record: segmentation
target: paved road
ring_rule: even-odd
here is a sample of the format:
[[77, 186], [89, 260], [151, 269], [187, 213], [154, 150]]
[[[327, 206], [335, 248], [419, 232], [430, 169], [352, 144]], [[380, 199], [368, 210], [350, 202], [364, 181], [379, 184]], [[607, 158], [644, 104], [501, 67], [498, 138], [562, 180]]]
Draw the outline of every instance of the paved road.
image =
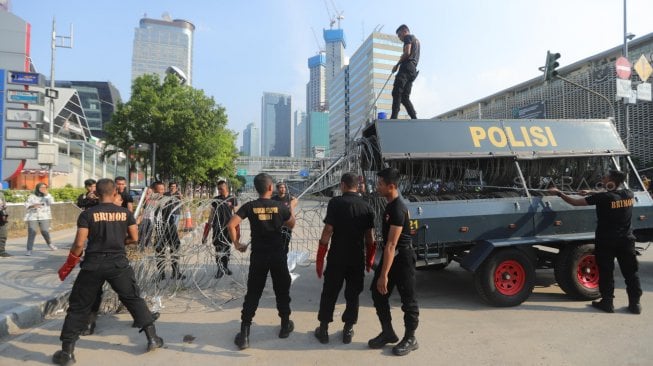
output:
[[[606, 314], [593, 310], [586, 302], [569, 301], [554, 282], [552, 271], [539, 271], [536, 291], [527, 302], [515, 308], [493, 308], [481, 303], [474, 291], [471, 275], [454, 264], [445, 270], [418, 272], [418, 287], [421, 312], [417, 335], [421, 349], [401, 358], [391, 355], [389, 346], [383, 350], [368, 350], [366, 341], [378, 333], [379, 328], [368, 291], [371, 275], [366, 276], [366, 290], [362, 293], [361, 314], [352, 345], [343, 345], [340, 341], [341, 322], [333, 322], [330, 345], [322, 345], [311, 334], [317, 324], [316, 316], [321, 285], [314, 273], [314, 265], [298, 268], [299, 277], [291, 289], [293, 316], [296, 326], [295, 332], [286, 340], [277, 338], [278, 324], [272, 291], [268, 284], [252, 329], [251, 349], [238, 351], [232, 340], [239, 327], [240, 298], [218, 308], [208, 301], [190, 300], [180, 291], [175, 299], [164, 299], [162, 314], [157, 326], [166, 343], [165, 348], [145, 355], [145, 336], [130, 328], [131, 320], [128, 314], [107, 315], [99, 318], [97, 335], [84, 337], [78, 342], [76, 354], [79, 365], [214, 365], [218, 364], [243, 365], [330, 365], [339, 364], [376, 365], [380, 364], [413, 365], [650, 365], [653, 358], [653, 248], [640, 257], [644, 294], [642, 301], [644, 312], [638, 316], [627, 313], [624, 307], [627, 301], [622, 278], [617, 277], [616, 314]], [[0, 365], [50, 365], [50, 357], [60, 346], [58, 338], [64, 315], [60, 314], [0, 344]], [[401, 313], [397, 295], [392, 298], [395, 329], [401, 330]], [[344, 307], [341, 301], [336, 308], [338, 318]]]

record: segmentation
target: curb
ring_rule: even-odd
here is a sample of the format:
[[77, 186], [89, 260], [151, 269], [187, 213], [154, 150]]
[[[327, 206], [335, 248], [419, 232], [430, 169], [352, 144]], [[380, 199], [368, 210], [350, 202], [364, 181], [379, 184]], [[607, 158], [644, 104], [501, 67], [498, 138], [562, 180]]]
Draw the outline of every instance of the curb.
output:
[[37, 304], [25, 305], [18, 306], [0, 314], [0, 340], [8, 336], [13, 336], [18, 334], [20, 330], [32, 327], [44, 321], [46, 317], [64, 309], [68, 305], [68, 301], [70, 290], [62, 294]]

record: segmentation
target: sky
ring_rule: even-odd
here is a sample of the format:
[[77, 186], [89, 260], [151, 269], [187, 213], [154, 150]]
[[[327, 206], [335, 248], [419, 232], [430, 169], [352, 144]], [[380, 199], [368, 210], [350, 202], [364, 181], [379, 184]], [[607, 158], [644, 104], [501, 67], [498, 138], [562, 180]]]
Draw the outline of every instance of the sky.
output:
[[[56, 54], [55, 80], [111, 81], [119, 90], [124, 101], [129, 100], [131, 84], [131, 64], [134, 30], [142, 17], [158, 19], [166, 12], [174, 19], [185, 19], [195, 24], [193, 59], [193, 87], [201, 89], [226, 109], [229, 118], [228, 127], [241, 135], [248, 122], [260, 125], [261, 98], [264, 91], [286, 93], [292, 96], [293, 110], [305, 108], [305, 88], [309, 78], [307, 59], [323, 48], [322, 29], [328, 28], [337, 11], [344, 16], [340, 23], [346, 38], [346, 55], [350, 57], [375, 28], [391, 35], [404, 22], [421, 42], [420, 74], [414, 85], [411, 98], [419, 117], [428, 119], [543, 74], [537, 69], [544, 64], [547, 50], [561, 53], [560, 64], [564, 66], [624, 43], [624, 0], [614, 0], [340, 0], [127, 0], [105, 1], [79, 0], [11, 0], [11, 12], [32, 24], [32, 58], [38, 72], [50, 76], [50, 43], [52, 19], [56, 17], [58, 35], [69, 35], [70, 23], [74, 25], [74, 49], [57, 48]], [[627, 32], [640, 36], [653, 32], [653, 0], [627, 0]]]

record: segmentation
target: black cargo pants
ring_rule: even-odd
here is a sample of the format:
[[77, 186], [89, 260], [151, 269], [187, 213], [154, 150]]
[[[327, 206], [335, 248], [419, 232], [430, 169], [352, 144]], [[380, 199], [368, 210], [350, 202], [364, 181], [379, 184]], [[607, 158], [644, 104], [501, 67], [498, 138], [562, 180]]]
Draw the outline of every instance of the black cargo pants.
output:
[[289, 293], [291, 282], [290, 274], [288, 269], [286, 252], [281, 247], [274, 250], [260, 250], [251, 253], [249, 270], [247, 284], [247, 292], [245, 296], [241, 315], [241, 319], [244, 324], [250, 324], [258, 307], [260, 298], [266, 283], [268, 271], [272, 279], [273, 288], [275, 295], [278, 314], [282, 319], [288, 319], [291, 313], [290, 306], [291, 299]]
[[63, 343], [73, 343], [77, 341], [82, 330], [87, 327], [89, 315], [97, 296], [106, 280], [111, 286], [130, 313], [137, 327], [142, 328], [153, 323], [154, 319], [144, 300], [139, 295], [140, 291], [136, 283], [135, 276], [127, 258], [121, 254], [87, 254], [74, 284], [69, 299], [69, 305], [60, 338]]
[[320, 306], [317, 319], [321, 322], [332, 322], [335, 305], [344, 282], [345, 286], [344, 296], [346, 301], [346, 308], [342, 315], [342, 322], [349, 324], [356, 324], [358, 318], [359, 308], [359, 296], [364, 287], [364, 264], [362, 259], [359, 264], [353, 265], [349, 264], [333, 263], [327, 262], [327, 267], [324, 273], [324, 282], [320, 302]]
[[372, 297], [378, 318], [382, 323], [391, 322], [391, 315], [389, 302], [389, 298], [395, 286], [396, 286], [401, 298], [402, 306], [402, 310], [404, 313], [404, 325], [407, 330], [416, 330], [418, 326], [419, 311], [415, 290], [416, 283], [415, 278], [415, 269], [416, 257], [414, 251], [410, 248], [399, 248], [389, 272], [388, 276], [387, 295], [382, 295], [377, 288], [377, 281], [380, 275], [383, 264], [383, 258], [376, 269], [371, 286]]
[[638, 302], [642, 294], [642, 290], [638, 272], [638, 262], [636, 256], [634, 240], [628, 238], [614, 239], [599, 239], [597, 238], [595, 242], [595, 254], [599, 271], [599, 290], [602, 298], [607, 299], [614, 299], [614, 260], [617, 259], [620, 269], [625, 280], [627, 293], [629, 298]]

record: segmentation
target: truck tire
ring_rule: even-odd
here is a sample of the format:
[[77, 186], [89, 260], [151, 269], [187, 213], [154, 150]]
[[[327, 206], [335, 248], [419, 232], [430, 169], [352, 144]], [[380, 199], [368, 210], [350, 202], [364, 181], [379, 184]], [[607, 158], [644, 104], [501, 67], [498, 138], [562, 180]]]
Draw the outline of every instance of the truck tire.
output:
[[525, 252], [512, 248], [495, 250], [483, 263], [475, 273], [474, 278], [475, 286], [479, 295], [484, 301], [493, 306], [502, 307], [516, 306], [522, 303], [529, 297], [533, 290], [535, 282], [535, 269], [533, 264]]
[[554, 268], [555, 279], [560, 287], [566, 294], [575, 299], [582, 300], [588, 300], [600, 297], [598, 285], [599, 276], [599, 272], [594, 253], [594, 244], [584, 244], [582, 245], [574, 245], [563, 248], [558, 255]]

